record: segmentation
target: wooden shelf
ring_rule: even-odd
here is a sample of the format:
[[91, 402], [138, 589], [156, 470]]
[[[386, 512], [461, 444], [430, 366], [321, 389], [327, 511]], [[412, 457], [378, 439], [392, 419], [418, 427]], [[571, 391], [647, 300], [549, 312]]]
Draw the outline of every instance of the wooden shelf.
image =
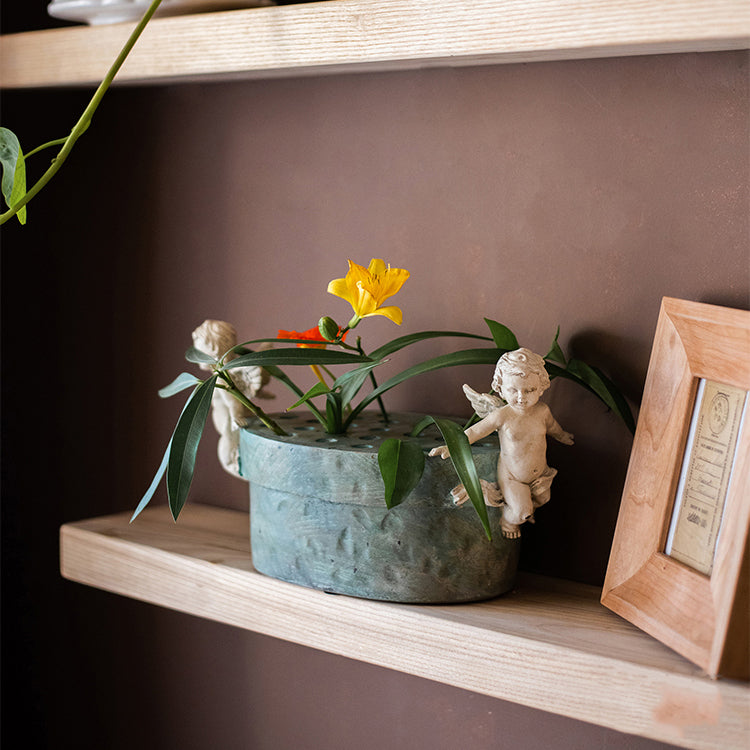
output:
[[522, 577], [515, 591], [492, 601], [468, 605], [424, 606], [383, 603], [331, 595], [262, 576], [253, 569], [249, 551], [248, 515], [244, 513], [194, 504], [185, 510], [176, 525], [165, 508], [148, 509], [131, 525], [128, 513], [64, 525], [61, 530], [61, 571], [68, 579], [172, 609], [573, 718], [691, 748], [747, 749], [750, 738], [750, 687], [743, 683], [708, 679], [693, 665], [599, 604], [599, 588], [535, 577]]
[[[615, 0], [470, 0], [329, 0], [317, 3], [260, 8], [152, 20], [118, 76], [117, 82], [172, 82], [207, 78], [258, 77], [503, 63], [696, 51], [730, 50], [750, 47], [750, 4], [745, 0], [636, 0], [625, 3]], [[3, 36], [0, 48], [0, 83], [7, 88], [50, 86], [92, 85], [100, 81], [133, 27], [131, 23], [92, 27], [70, 27]]]

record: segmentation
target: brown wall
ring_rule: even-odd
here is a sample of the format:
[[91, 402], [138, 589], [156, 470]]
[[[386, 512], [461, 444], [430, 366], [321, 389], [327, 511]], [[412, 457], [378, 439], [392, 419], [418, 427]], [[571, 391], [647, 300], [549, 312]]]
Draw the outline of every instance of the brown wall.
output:
[[[715, 53], [115, 90], [56, 182], [32, 204], [27, 228], [3, 227], [3, 586], [4, 732], [22, 726], [43, 747], [251, 748], [504, 748], [653, 748], [658, 744], [166, 611], [58, 580], [55, 535], [60, 522], [133, 508], [159, 459], [180, 403], [158, 401], [154, 392], [180, 372], [190, 332], [205, 316], [233, 320], [244, 338], [310, 327], [322, 313], [346, 320], [346, 304], [324, 293], [328, 280], [344, 274], [347, 257], [363, 263], [378, 256], [413, 273], [397, 300], [404, 312], [402, 332], [385, 319], [366, 320], [359, 329], [369, 347], [399, 333], [441, 327], [482, 332], [484, 315], [507, 323], [525, 344], [544, 353], [559, 323], [563, 348], [607, 370], [636, 404], [641, 392], [661, 297], [666, 295], [743, 308], [748, 307], [748, 54]], [[561, 470], [552, 502], [524, 534], [523, 568], [595, 584], [603, 580], [630, 446], [629, 433], [587, 395], [558, 382], [548, 396], [559, 421], [577, 437], [575, 448], [550, 447], [550, 462]], [[2, 119], [31, 145], [66, 132], [89, 92], [6, 93]], [[391, 406], [465, 415], [461, 382], [486, 390], [492, 372], [474, 369], [415, 381], [389, 402]], [[212, 433], [200, 457], [192, 500], [240, 508], [246, 505], [246, 487], [216, 468]], [[443, 350], [426, 344], [420, 354]]]

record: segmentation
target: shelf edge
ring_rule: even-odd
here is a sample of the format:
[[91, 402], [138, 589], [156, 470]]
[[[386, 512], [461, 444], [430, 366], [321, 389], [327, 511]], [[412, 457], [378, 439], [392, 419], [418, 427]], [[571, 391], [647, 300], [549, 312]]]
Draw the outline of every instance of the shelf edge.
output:
[[[166, 550], [155, 547], [165, 539], [158, 526], [135, 532], [122, 515], [93, 523], [67, 524], [61, 528], [61, 570], [66, 578], [115, 593], [278, 638], [588, 722], [700, 750], [709, 750], [720, 740], [722, 748], [744, 748], [749, 735], [750, 689], [742, 684], [703, 678], [608, 658], [567, 647], [476, 626], [455, 617], [462, 609], [392, 604], [328, 595], [261, 576], [252, 569], [242, 536], [228, 537], [223, 532], [200, 534], [201, 524], [171, 531]], [[223, 515], [216, 509], [198, 511], [211, 523]], [[399, 632], [398, 648], [394, 648], [392, 632]]]
[[[657, 54], [738, 50], [750, 47], [750, 5], [740, 0], [666, 0], [658, 4], [643, 1], [624, 4], [608, 0], [586, 0], [565, 6], [558, 0], [476, 0], [468, 5], [448, 0], [329, 0], [325, 2], [202, 14], [152, 20], [117, 77], [117, 83], [154, 83], [382, 71]], [[88, 86], [99, 82], [130, 32], [131, 24], [117, 24], [105, 27], [71, 27], [3, 36], [0, 45], [0, 87], [27, 88], [46, 86]]]

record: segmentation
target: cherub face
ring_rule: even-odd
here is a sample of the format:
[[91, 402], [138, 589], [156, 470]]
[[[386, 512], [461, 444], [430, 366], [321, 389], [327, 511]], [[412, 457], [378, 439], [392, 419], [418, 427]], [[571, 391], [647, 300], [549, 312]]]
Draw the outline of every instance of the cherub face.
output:
[[517, 374], [510, 374], [503, 377], [501, 390], [501, 394], [504, 400], [514, 409], [520, 411], [525, 411], [535, 405], [539, 400], [542, 394], [542, 390], [539, 377], [537, 375], [531, 374], [525, 377]]

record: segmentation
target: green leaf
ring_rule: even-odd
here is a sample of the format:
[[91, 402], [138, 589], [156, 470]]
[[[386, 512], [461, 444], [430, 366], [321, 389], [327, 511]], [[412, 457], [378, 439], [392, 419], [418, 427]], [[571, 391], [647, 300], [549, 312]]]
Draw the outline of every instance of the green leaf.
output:
[[281, 369], [273, 365], [265, 364], [264, 368], [271, 376], [279, 380], [298, 396], [302, 396], [303, 392], [301, 388], [294, 383]]
[[401, 503], [418, 484], [423, 474], [425, 463], [424, 451], [417, 443], [393, 438], [384, 439], [378, 452], [378, 462], [385, 489], [385, 501], [388, 508], [392, 508]]
[[373, 361], [370, 357], [350, 354], [342, 351], [310, 348], [294, 348], [264, 350], [248, 353], [228, 362], [223, 369], [228, 370], [239, 367], [277, 365], [329, 365], [344, 364], [353, 365]]
[[[142, 497], [129, 522], [132, 523], [135, 519], [149, 503], [155, 493], [159, 483], [164, 475], [166, 471], [171, 450], [173, 435], [169, 441], [161, 462], [149, 487]], [[189, 401], [183, 407], [181, 414], [183, 413]]]
[[212, 397], [218, 376], [214, 375], [199, 385], [191, 395], [180, 417], [174, 432], [168, 462], [166, 479], [169, 504], [172, 516], [176, 520], [185, 503], [192, 482], [198, 445], [199, 445], [210, 409]]
[[335, 380], [332, 388], [341, 388], [341, 400], [344, 405], [348, 405], [356, 395], [374, 368], [382, 364], [382, 361], [378, 361], [367, 364], [345, 373]]
[[218, 365], [218, 360], [212, 356], [194, 347], [190, 347], [186, 352], [185, 357], [187, 361], [198, 364], [205, 364]]
[[462, 350], [439, 356], [420, 363], [399, 373], [383, 383], [364, 398], [352, 412], [347, 420], [348, 425], [366, 406], [388, 390], [413, 377], [436, 370], [448, 367], [480, 364], [495, 364], [499, 356], [498, 350], [494, 348], [476, 349]]
[[412, 437], [416, 437], [420, 435], [429, 425], [434, 424], [433, 418], [429, 416], [425, 416], [417, 422], [417, 424], [413, 428], [410, 434]]
[[559, 363], [565, 366], [567, 363], [563, 352], [558, 342], [560, 331], [559, 325], [548, 354], [544, 358], [545, 360], [549, 359]]
[[577, 359], [570, 359], [566, 373], [572, 376], [596, 395], [601, 401], [624, 421], [631, 433], [635, 433], [635, 421], [629, 406], [625, 399], [614, 384], [599, 370]]
[[[3, 196], [7, 205], [11, 208], [22, 199], [26, 192], [26, 180], [25, 159], [17, 136], [7, 128], [0, 127], [0, 164], [2, 164], [3, 173], [1, 186]], [[26, 224], [26, 207], [24, 206], [17, 214], [18, 219], [21, 224]]]
[[129, 522], [132, 523], [136, 518], [148, 504], [152, 498], [167, 468], [170, 453], [172, 444], [172, 439], [170, 439], [157, 472], [153, 478], [151, 484], [141, 499]]
[[515, 350], [519, 348], [519, 343], [514, 333], [505, 325], [485, 317], [485, 321], [490, 329], [492, 337], [496, 345], [499, 349], [503, 349], [509, 351]]
[[372, 352], [369, 356], [374, 359], [382, 359], [414, 343], [432, 338], [449, 337], [459, 337], [472, 338], [480, 340], [490, 341], [489, 337], [462, 332], [446, 331], [424, 331], [403, 336], [395, 339], [389, 342]]
[[171, 383], [158, 391], [158, 395], [162, 398], [168, 398], [188, 388], [196, 386], [202, 381], [193, 375], [192, 374], [183, 372]]
[[297, 401], [295, 403], [288, 407], [287, 411], [295, 408], [305, 403], [314, 397], [330, 393], [328, 386], [321, 382], [317, 382]]
[[345, 431], [343, 425], [343, 412], [340, 394], [336, 392], [330, 391], [326, 394], [326, 420], [325, 429], [328, 434], [341, 434]]
[[616, 406], [615, 413], [619, 415], [625, 423], [629, 431], [634, 435], [636, 427], [635, 419], [628, 403], [623, 394], [613, 382], [598, 368], [592, 366], [592, 369], [600, 379]]
[[487, 538], [491, 540], [491, 530], [487, 511], [481, 486], [472, 455], [470, 444], [461, 426], [447, 419], [431, 417], [432, 421], [436, 424], [442, 434], [449, 451], [452, 462], [461, 482], [464, 486], [484, 528]]

